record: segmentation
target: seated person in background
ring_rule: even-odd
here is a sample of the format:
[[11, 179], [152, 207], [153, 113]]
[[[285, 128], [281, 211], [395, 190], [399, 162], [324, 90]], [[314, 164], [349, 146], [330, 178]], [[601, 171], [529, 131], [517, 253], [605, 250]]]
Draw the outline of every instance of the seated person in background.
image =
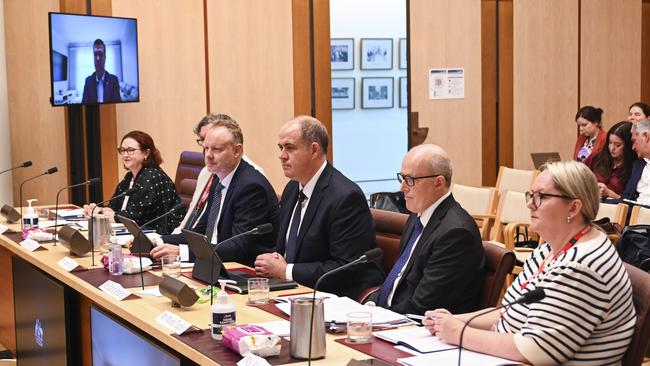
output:
[[446, 152], [436, 145], [420, 145], [410, 150], [403, 159], [401, 171], [398, 175], [408, 210], [413, 212], [405, 226], [400, 245], [400, 255], [379, 292], [373, 294], [370, 300], [379, 305], [399, 313], [423, 314], [428, 309], [443, 307], [455, 312], [470, 312], [478, 309], [482, 290], [484, 285], [485, 261], [481, 237], [474, 219], [457, 203], [449, 190], [452, 176], [452, 164]]
[[121, 102], [120, 88], [118, 78], [114, 75], [110, 74], [105, 70], [106, 50], [104, 42], [100, 39], [95, 39], [93, 46], [93, 56], [95, 72], [86, 78], [82, 98], [82, 103], [96, 103]]
[[632, 122], [622, 121], [611, 127], [607, 133], [605, 148], [595, 155], [592, 154], [585, 162], [596, 176], [600, 191], [601, 198], [605, 199], [608, 198], [619, 199], [631, 174], [632, 166], [637, 157], [632, 147], [631, 132]]
[[602, 109], [589, 106], [583, 106], [577, 113], [575, 119], [576, 122], [579, 127], [580, 134], [575, 145], [573, 159], [584, 162], [590, 155], [599, 153], [604, 146], [606, 138], [606, 134], [601, 126], [601, 122], [603, 110]]
[[633, 124], [632, 131], [633, 148], [639, 158], [633, 162], [631, 174], [623, 193], [622, 198], [636, 201], [645, 205], [650, 205], [650, 120], [645, 119]]
[[[173, 182], [160, 167], [162, 160], [159, 150], [155, 146], [151, 136], [141, 131], [131, 131], [122, 138], [121, 145], [118, 151], [122, 158], [124, 166], [128, 171], [124, 178], [118, 185], [112, 197], [122, 194], [134, 186], [137, 190], [132, 194], [111, 201], [109, 207], [96, 209], [94, 213], [102, 213], [108, 215], [110, 220], [114, 222], [117, 215], [127, 217], [142, 225], [151, 220], [168, 212], [175, 206], [181, 202]], [[149, 225], [159, 234], [168, 234], [179, 224], [184, 214], [184, 212], [175, 212]], [[90, 214], [95, 204], [84, 205], [85, 214]]]
[[[275, 252], [260, 255], [255, 262], [255, 271], [261, 276], [293, 280], [303, 285], [313, 288], [316, 282], [323, 274], [358, 258], [375, 245], [373, 222], [366, 199], [360, 188], [328, 163], [326, 159], [329, 138], [326, 127], [317, 119], [307, 116], [299, 116], [283, 125], [279, 133], [278, 146], [280, 150], [279, 156], [285, 176], [291, 180], [284, 189], [280, 203], [279, 233]], [[318, 289], [355, 299], [361, 291], [381, 283], [383, 275], [378, 263], [372, 262], [353, 267], [331, 276], [322, 282]]]
[[641, 120], [650, 118], [650, 106], [643, 102], [636, 102], [630, 106], [629, 111], [627, 118], [628, 121], [635, 123]]
[[[530, 304], [515, 304], [474, 319], [464, 331], [463, 348], [534, 365], [578, 364], [583, 365], [619, 364], [633, 336], [636, 320], [631, 284], [620, 257], [606, 235], [591, 224], [597, 213], [600, 204], [597, 180], [585, 165], [572, 161], [549, 163], [535, 181], [531, 192], [527, 192], [527, 203], [531, 216], [530, 229], [548, 241], [534, 250], [524, 264], [523, 271], [506, 291], [503, 304], [512, 302], [520, 296], [537, 288], [544, 288], [545, 298]], [[445, 308], [426, 312], [423, 324], [435, 335], [450, 344], [458, 344], [462, 327], [474, 313], [453, 316]]]
[[259, 253], [270, 251], [275, 244], [277, 233], [278, 204], [275, 192], [266, 178], [249, 164], [241, 159], [243, 152], [243, 135], [235, 120], [218, 119], [210, 123], [203, 143], [206, 169], [211, 174], [199, 176], [194, 197], [190, 206], [188, 216], [172, 235], [164, 235], [156, 240], [157, 244], [150, 253], [155, 259], [168, 255], [180, 255], [184, 261], [192, 258], [185, 244], [186, 239], [179, 229], [183, 228], [207, 235], [211, 243], [216, 244], [236, 235], [266, 223], [272, 223], [274, 230], [270, 233], [259, 236], [243, 237], [219, 246], [217, 250], [222, 261], [236, 261], [250, 266]]

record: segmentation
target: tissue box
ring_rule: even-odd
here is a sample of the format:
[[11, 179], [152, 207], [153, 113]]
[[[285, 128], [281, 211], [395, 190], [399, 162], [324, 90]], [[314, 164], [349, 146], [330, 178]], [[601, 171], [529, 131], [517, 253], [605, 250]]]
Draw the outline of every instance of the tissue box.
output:
[[244, 356], [250, 352], [258, 356], [266, 357], [279, 355], [281, 350], [281, 341], [280, 337], [259, 326], [251, 325], [242, 325], [244, 326], [225, 327], [223, 330], [223, 344], [228, 348]]

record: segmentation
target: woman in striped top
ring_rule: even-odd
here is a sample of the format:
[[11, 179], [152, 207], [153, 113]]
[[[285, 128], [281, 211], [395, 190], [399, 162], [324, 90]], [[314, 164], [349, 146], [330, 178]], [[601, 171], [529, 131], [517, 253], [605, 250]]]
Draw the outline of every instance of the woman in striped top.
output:
[[[591, 225], [599, 206], [599, 193], [596, 179], [585, 165], [572, 161], [549, 163], [536, 179], [532, 191], [527, 193], [527, 204], [531, 214], [531, 230], [539, 233], [547, 242], [535, 250], [524, 266], [524, 270], [507, 290], [502, 304], [510, 303], [527, 292], [539, 287], [544, 288], [546, 296], [540, 301], [530, 304], [516, 304], [475, 319], [466, 329], [463, 338], [463, 346], [468, 349], [535, 365], [569, 364], [574, 365], [616, 365], [620, 363], [633, 335], [636, 317], [632, 300], [631, 284], [622, 262], [606, 235]], [[461, 328], [473, 314], [452, 315], [443, 308], [426, 312], [427, 318], [423, 322], [432, 333], [448, 343], [458, 344]]]

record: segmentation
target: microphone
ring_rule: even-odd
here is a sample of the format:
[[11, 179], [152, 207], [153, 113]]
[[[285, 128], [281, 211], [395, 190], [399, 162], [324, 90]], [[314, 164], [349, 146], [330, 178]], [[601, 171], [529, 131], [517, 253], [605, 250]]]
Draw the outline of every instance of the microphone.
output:
[[11, 171], [16, 169], [29, 167], [32, 165], [32, 161], [26, 161], [20, 165], [0, 171], [0, 174]]
[[[138, 248], [139, 258], [140, 271], [141, 285], [142, 290], [144, 290], [143, 265], [142, 264], [142, 240], [148, 240], [146, 237], [142, 238], [143, 234], [144, 236], [142, 229], [139, 232], [139, 237], [136, 244]], [[181, 202], [173, 207], [172, 209], [165, 213], [141, 225], [141, 229], [142, 228], [167, 216], [176, 211], [182, 210], [186, 208], [185, 204]]]
[[383, 253], [381, 248], [374, 248], [367, 251], [357, 259], [342, 266], [336, 268], [325, 273], [319, 277], [315, 284], [313, 293], [312, 298], [312, 302], [311, 317], [309, 329], [309, 341], [308, 364], [309, 366], [311, 364], [312, 352], [312, 339], [314, 315], [315, 303], [315, 298], [318, 287], [322, 280], [327, 277], [335, 273], [339, 272], [356, 265], [371, 262], [376, 260], [382, 257]]
[[58, 206], [60, 193], [65, 190], [74, 188], [82, 186], [97, 184], [101, 182], [101, 179], [96, 177], [84, 182], [71, 185], [62, 188], [57, 192], [55, 204], [55, 213], [54, 236], [54, 245], [56, 245], [58, 232], [57, 226], [58, 218]]
[[[94, 212], [97, 207], [102, 207], [102, 205], [115, 199], [122, 197], [133, 194], [137, 190], [135, 186], [126, 191], [101, 202], [95, 205], [91, 211], [89, 226], [90, 229], [89, 234], [90, 234], [92, 258], [92, 266], [96, 265], [95, 264], [94, 259], [95, 259], [94, 254], [94, 249], [95, 245], [94, 240], [94, 235], [92, 235], [94, 229], [93, 226], [93, 222]], [[99, 179], [98, 177], [93, 179]]]
[[[269, 233], [273, 230], [273, 225], [270, 223], [265, 223], [245, 232], [238, 234], [226, 239], [221, 242], [214, 245], [212, 249], [214, 257], [211, 263], [210, 278], [210, 282], [211, 306], [213, 303], [213, 299], [212, 292], [213, 294], [214, 272], [214, 259], [218, 259], [217, 249], [221, 245], [227, 242], [232, 241], [241, 237], [251, 235], [261, 235]], [[209, 242], [212, 238], [207, 238]]]
[[518, 298], [513, 301], [500, 306], [483, 311], [471, 317], [463, 326], [461, 331], [459, 343], [458, 348], [458, 366], [461, 365], [462, 343], [464, 332], [466, 328], [470, 323], [474, 319], [499, 309], [517, 304], [530, 304], [542, 300], [546, 295], [543, 288], [539, 287], [524, 294]]
[[[27, 182], [35, 179], [44, 175], [48, 175], [56, 173], [59, 169], [56, 167], [52, 167], [45, 171], [45, 172], [33, 177], [27, 179], [22, 182], [19, 189], [20, 210], [21, 220], [21, 232], [24, 228], [24, 223], [22, 219], [22, 205], [23, 199], [22, 195], [23, 189], [23, 185]], [[22, 164], [24, 165], [27, 163], [31, 163], [32, 162], [27, 162]]]

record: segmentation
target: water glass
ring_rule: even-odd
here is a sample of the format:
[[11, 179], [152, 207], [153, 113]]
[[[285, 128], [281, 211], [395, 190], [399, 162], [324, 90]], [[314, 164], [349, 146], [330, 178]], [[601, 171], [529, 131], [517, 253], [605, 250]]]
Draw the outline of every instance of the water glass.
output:
[[372, 314], [369, 312], [352, 312], [347, 314], [347, 337], [346, 342], [356, 344], [368, 343], [372, 341]]
[[161, 262], [163, 275], [166, 275], [173, 278], [178, 278], [181, 273], [181, 262], [179, 256], [169, 255], [170, 256], [165, 256], [161, 258]]
[[248, 304], [267, 304], [269, 300], [269, 278], [248, 278]]

